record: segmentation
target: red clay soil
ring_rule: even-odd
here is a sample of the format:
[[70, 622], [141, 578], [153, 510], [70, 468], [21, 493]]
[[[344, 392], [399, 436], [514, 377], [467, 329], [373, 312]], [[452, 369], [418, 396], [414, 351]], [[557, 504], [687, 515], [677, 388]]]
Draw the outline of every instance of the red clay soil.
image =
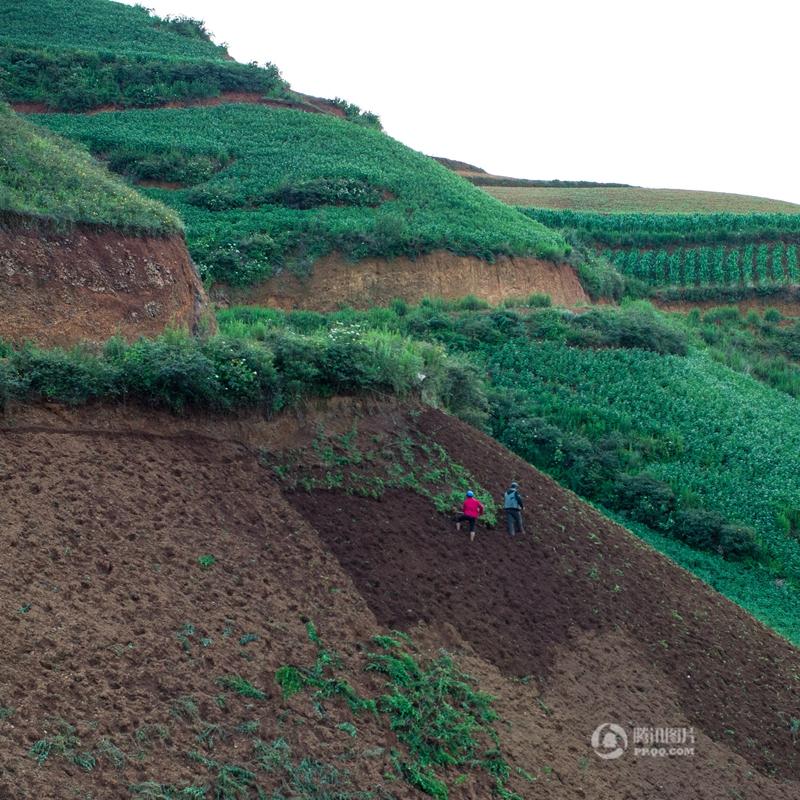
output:
[[116, 231], [77, 226], [62, 232], [38, 222], [16, 220], [0, 223], [0, 337], [15, 342], [29, 340], [48, 345], [69, 345], [82, 340], [103, 341], [118, 332], [128, 338], [159, 333], [170, 325], [196, 329], [207, 301], [198, 275], [181, 236], [161, 237], [126, 235]]
[[570, 265], [531, 258], [499, 258], [491, 264], [476, 257], [461, 256], [445, 251], [436, 251], [413, 260], [408, 258], [383, 259], [369, 258], [353, 262], [335, 254], [315, 261], [310, 277], [304, 279], [285, 272], [259, 285], [243, 290], [224, 288], [217, 290], [217, 297], [231, 303], [265, 305], [287, 309], [299, 308], [325, 311], [334, 310], [344, 304], [357, 308], [385, 305], [397, 297], [415, 304], [427, 296], [455, 299], [471, 294], [495, 304], [508, 297], [525, 297], [534, 293], [548, 294], [556, 305], [573, 306], [590, 302]]
[[[248, 763], [249, 741], [237, 726], [257, 720], [262, 740], [285, 737], [297, 758], [308, 756], [349, 768], [357, 790], [382, 786], [394, 735], [370, 716], [358, 717], [355, 740], [336, 726], [351, 717], [339, 702], [325, 703], [327, 717], [316, 716], [305, 694], [282, 701], [272, 675], [284, 663], [309, 664], [314, 656], [301, 622], [314, 619], [327, 645], [343, 654], [347, 677], [360, 692], [376, 687], [363, 669], [362, 643], [390, 626], [410, 630], [428, 653], [445, 646], [497, 701], [502, 752], [536, 779], [530, 784], [513, 771], [511, 786], [525, 798], [700, 799], [797, 800], [800, 774], [789, 723], [798, 716], [799, 653], [732, 605], [486, 437], [437, 412], [339, 402], [326, 410], [275, 419], [182, 419], [124, 409], [18, 408], [0, 420], [0, 633], [0, 708], [16, 711], [0, 715], [0, 799], [130, 798], [129, 785], [147, 780], [186, 785], [211, 774], [185, 757], [193, 749], [221, 762]], [[481, 531], [473, 546], [416, 493], [389, 491], [378, 501], [331, 492], [283, 495], [257, 454], [308, 445], [319, 423], [347, 431], [356, 420], [365, 437], [382, 431], [432, 436], [497, 496], [512, 475], [524, 483], [529, 536], [513, 541], [500, 532]], [[605, 721], [626, 726], [694, 726], [697, 753], [692, 757], [598, 759], [588, 742], [593, 729]], [[89, 773], [55, 754], [39, 767], [26, 751], [53, 730], [53, 716], [75, 725], [86, 751], [108, 736], [128, 757], [118, 770], [105, 755]], [[217, 678], [238, 673], [269, 694], [266, 700], [244, 700], [227, 691], [225, 708], [219, 706]], [[452, 800], [488, 799], [487, 785], [471, 778], [451, 791]], [[397, 799], [423, 796], [401, 782], [386, 786]], [[221, 725], [213, 749], [203, 749], [210, 725]], [[213, 553], [217, 563], [204, 571], [196, 559]], [[242, 646], [239, 639], [249, 632], [260, 638]], [[197, 700], [197, 716], [181, 698]], [[259, 774], [269, 791], [271, 776]]]
[[[344, 112], [329, 101], [306, 95], [297, 95], [301, 99], [297, 101], [274, 98], [266, 98], [259, 92], [230, 92], [223, 92], [216, 96], [171, 101], [155, 106], [146, 106], [146, 108], [185, 108], [203, 106], [214, 106], [222, 104], [239, 103], [255, 104], [278, 108], [289, 108], [314, 113], [328, 114], [341, 117], [345, 116]], [[38, 102], [19, 102], [11, 104], [14, 111], [25, 114], [30, 113], [51, 113], [59, 110]], [[130, 109], [132, 106], [103, 105], [86, 111], [66, 112], [59, 113], [72, 113], [93, 114]]]

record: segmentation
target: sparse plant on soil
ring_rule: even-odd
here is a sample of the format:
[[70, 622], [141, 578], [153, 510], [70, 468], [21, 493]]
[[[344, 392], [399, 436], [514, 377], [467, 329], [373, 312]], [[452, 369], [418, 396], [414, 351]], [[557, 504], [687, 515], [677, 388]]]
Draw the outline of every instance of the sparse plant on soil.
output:
[[265, 692], [257, 688], [244, 678], [238, 675], [229, 675], [221, 677], [216, 680], [216, 684], [243, 697], [259, 700], [264, 700], [268, 697]]
[[57, 731], [35, 742], [29, 750], [29, 755], [36, 760], [37, 764], [41, 766], [52, 756], [59, 756], [86, 771], [90, 771], [96, 766], [96, 760], [92, 752], [80, 750], [81, 742], [77, 735], [74, 726], [62, 720], [53, 722]]
[[202, 570], [208, 570], [215, 565], [217, 560], [215, 556], [211, 554], [206, 554], [199, 556], [197, 560], [198, 564]]

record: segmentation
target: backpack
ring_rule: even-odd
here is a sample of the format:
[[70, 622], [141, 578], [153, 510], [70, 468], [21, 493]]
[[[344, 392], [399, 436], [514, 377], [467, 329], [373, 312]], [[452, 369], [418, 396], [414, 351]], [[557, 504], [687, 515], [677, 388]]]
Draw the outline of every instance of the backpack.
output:
[[510, 489], [505, 492], [504, 499], [504, 509], [518, 509], [521, 507], [519, 505], [517, 491], [513, 489]]

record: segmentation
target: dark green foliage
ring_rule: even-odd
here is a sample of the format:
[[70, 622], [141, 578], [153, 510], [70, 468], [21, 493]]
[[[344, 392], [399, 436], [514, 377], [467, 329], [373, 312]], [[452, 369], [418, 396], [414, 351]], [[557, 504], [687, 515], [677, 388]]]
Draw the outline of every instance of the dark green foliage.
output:
[[114, 150], [108, 157], [108, 165], [111, 170], [136, 180], [173, 182], [188, 185], [209, 179], [230, 161], [230, 156], [223, 151], [213, 155], [201, 153], [197, 154], [178, 149], [165, 151], [125, 150]]
[[575, 326], [584, 335], [569, 338], [586, 347], [591, 344], [591, 338], [585, 335], [591, 332], [597, 336], [597, 346], [621, 348], [638, 348], [664, 354], [686, 355], [688, 348], [686, 333], [663, 316], [659, 314], [648, 304], [631, 304], [619, 310], [593, 309], [575, 318]]
[[0, 95], [11, 102], [38, 102], [58, 111], [80, 112], [104, 106], [125, 108], [158, 106], [170, 102], [217, 96], [224, 92], [249, 92], [282, 99], [289, 95], [288, 86], [274, 65], [241, 64], [231, 61], [192, 61], [102, 50], [91, 52], [70, 50], [27, 48], [0, 45]]
[[254, 186], [255, 191], [242, 190], [235, 182], [218, 186], [202, 187], [187, 194], [187, 200], [190, 204], [214, 211], [242, 208], [256, 208], [263, 205], [272, 204], [300, 210], [308, 210], [328, 205], [335, 206], [379, 206], [383, 200], [383, 191], [361, 180], [348, 178], [318, 178], [293, 185], [285, 185], [270, 191], [259, 190]]
[[341, 98], [337, 97], [332, 100], [327, 102], [343, 111], [346, 119], [355, 123], [374, 128], [382, 129], [379, 117], [374, 113], [367, 111], [363, 111], [360, 107]]
[[[39, 115], [35, 119], [85, 144], [94, 152], [113, 159], [116, 153], [168, 153], [179, 151], [215, 159], [226, 153], [234, 160], [203, 183], [186, 190], [145, 190], [179, 212], [186, 223], [188, 248], [209, 279], [243, 285], [290, 266], [303, 271], [315, 258], [336, 251], [350, 258], [414, 256], [440, 249], [491, 260], [499, 255], [534, 255], [544, 258], [561, 258], [567, 247], [558, 234], [519, 214], [433, 161], [373, 129], [351, 124], [332, 116], [258, 106], [225, 104], [214, 107], [76, 115]], [[272, 245], [257, 254], [244, 253], [241, 244], [264, 235]]]
[[677, 505], [675, 495], [669, 484], [646, 474], [633, 475], [619, 475], [613, 487], [608, 503], [611, 507], [656, 530], [669, 528], [672, 524], [672, 517]]

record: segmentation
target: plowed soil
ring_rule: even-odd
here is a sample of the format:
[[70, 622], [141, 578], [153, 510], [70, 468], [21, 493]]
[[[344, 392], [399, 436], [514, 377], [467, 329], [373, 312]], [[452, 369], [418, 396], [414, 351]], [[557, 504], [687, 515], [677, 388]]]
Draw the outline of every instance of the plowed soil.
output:
[[[277, 666], [314, 660], [303, 622], [313, 618], [326, 644], [343, 654], [348, 681], [364, 692], [376, 686], [363, 671], [361, 647], [370, 636], [395, 626], [411, 632], [429, 653], [446, 646], [497, 700], [503, 752], [535, 779], [532, 784], [514, 773], [511, 786], [525, 798], [714, 798], [798, 798], [800, 773], [790, 724], [798, 711], [799, 654], [780, 638], [486, 437], [443, 414], [341, 404], [303, 417], [263, 421], [182, 420], [134, 411], [19, 409], [0, 422], [0, 710], [0, 758], [0, 798], [130, 798], [130, 786], [147, 780], [185, 785], [209, 776], [185, 755], [194, 749], [218, 761], [246, 762], [250, 740], [238, 731], [243, 722], [258, 723], [261, 739], [286, 738], [296, 757], [308, 756], [348, 768], [354, 789], [384, 786], [393, 734], [371, 717], [360, 718], [355, 740], [336, 726], [350, 714], [333, 700], [319, 718], [304, 694], [284, 702], [272, 677]], [[521, 480], [527, 501], [527, 535], [512, 541], [502, 531], [481, 529], [473, 545], [417, 493], [393, 490], [377, 500], [330, 492], [284, 494], [259, 461], [259, 450], [307, 447], [318, 423], [349, 429], [355, 419], [366, 438], [382, 430], [433, 437], [497, 496], [511, 477]], [[619, 760], [599, 760], [588, 741], [596, 726], [607, 721], [628, 726], [692, 726], [696, 755], [636, 758], [631, 747]], [[104, 755], [89, 772], [54, 754], [39, 767], [27, 750], [57, 727], [56, 717], [75, 726], [85, 751], [110, 738], [126, 757], [118, 768]], [[269, 694], [265, 700], [247, 700], [222, 690], [215, 680], [238, 673]], [[488, 798], [487, 786], [471, 779], [451, 792], [451, 798]], [[397, 799], [422, 795], [396, 780], [386, 787]], [[216, 563], [203, 569], [197, 560], [212, 553]], [[218, 724], [212, 746], [206, 733]]]

